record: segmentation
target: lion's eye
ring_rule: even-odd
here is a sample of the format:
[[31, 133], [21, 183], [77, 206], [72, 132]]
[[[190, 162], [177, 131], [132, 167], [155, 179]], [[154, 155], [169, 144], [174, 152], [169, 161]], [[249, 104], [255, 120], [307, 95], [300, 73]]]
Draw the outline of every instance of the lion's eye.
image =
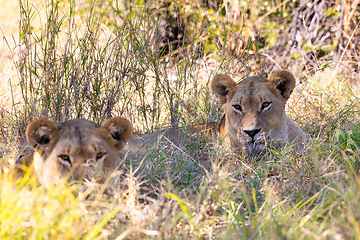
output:
[[62, 160], [66, 161], [70, 161], [70, 159], [68, 155], [61, 155], [59, 156]]
[[234, 107], [233, 108], [238, 111], [242, 111], [242, 107], [240, 105], [236, 104], [232, 106]]
[[98, 152], [100, 153], [97, 153], [96, 158], [97, 161], [101, 158], [103, 157], [103, 153], [102, 152]]
[[264, 102], [262, 105], [261, 110], [265, 110], [269, 108], [271, 106], [271, 102]]
[[69, 156], [67, 155], [60, 155], [58, 156], [61, 162], [67, 165], [71, 165], [71, 161]]

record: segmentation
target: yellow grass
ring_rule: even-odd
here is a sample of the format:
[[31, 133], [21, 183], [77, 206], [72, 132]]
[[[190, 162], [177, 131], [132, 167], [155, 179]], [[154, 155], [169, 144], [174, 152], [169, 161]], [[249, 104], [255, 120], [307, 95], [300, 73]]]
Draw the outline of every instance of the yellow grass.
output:
[[[346, 27], [345, 48], [337, 53], [338, 37], [331, 45], [319, 43], [313, 45], [313, 52], [307, 50], [307, 42], [302, 42], [298, 53], [295, 47], [285, 56], [270, 47], [279, 41], [277, 29], [286, 29], [293, 15], [289, 10], [294, 1], [223, 1], [216, 10], [204, 6], [204, 1], [174, 1], [161, 8], [163, 2], [120, 1], [118, 10], [115, 2], [87, 1], [77, 2], [73, 12], [69, 11], [72, 1], [61, 1], [58, 21], [65, 13], [60, 33], [51, 28], [49, 32], [56, 40], [53, 48], [48, 48], [51, 38], [35, 39], [44, 35], [47, 26], [57, 26], [58, 22], [46, 26], [51, 1], [33, 1], [36, 11], [29, 36], [29, 49], [19, 43], [19, 2], [0, 0], [0, 21], [1, 33], [5, 40], [0, 42], [0, 175], [0, 238], [5, 239], [254, 239], [355, 239], [360, 235], [359, 188], [359, 147], [356, 142], [348, 149], [341, 149], [337, 132], [347, 133], [352, 128], [359, 133], [359, 74], [356, 70], [358, 55], [351, 50], [355, 40], [348, 42], [350, 36], [359, 37], [356, 21], [360, 11], [345, 0], [343, 6], [335, 0], [332, 18], [339, 19], [341, 8], [355, 18], [345, 18]], [[286, 111], [309, 135], [309, 145], [305, 152], [297, 152], [290, 148], [267, 152], [259, 161], [243, 155], [232, 170], [220, 167], [218, 163], [227, 160], [220, 147], [206, 148], [204, 144], [184, 140], [177, 146], [157, 141], [135, 159], [130, 153], [123, 152], [120, 170], [109, 175], [105, 183], [92, 182], [66, 183], [46, 188], [38, 184], [36, 177], [28, 173], [22, 178], [14, 178], [11, 166], [19, 154], [30, 151], [24, 135], [27, 123], [38, 117], [47, 117], [59, 123], [69, 118], [82, 117], [99, 122], [107, 116], [106, 107], [112, 106], [111, 114], [124, 116], [132, 120], [138, 133], [172, 125], [181, 126], [219, 119], [222, 114], [221, 107], [209, 91], [208, 82], [217, 73], [227, 73], [239, 80], [246, 76], [267, 73], [279, 68], [279, 64], [293, 72], [297, 80], [297, 86], [287, 104]], [[159, 15], [174, 14], [176, 7], [190, 26], [185, 46], [177, 47], [161, 58], [152, 45], [154, 29], [163, 27]], [[196, 56], [195, 46], [200, 42], [205, 45], [203, 58]], [[329, 49], [322, 58], [319, 52], [324, 46]], [[261, 37], [269, 37], [269, 42], [261, 44]], [[262, 26], [265, 33], [255, 30], [256, 26]], [[50, 92], [51, 103], [44, 101]], [[24, 99], [25, 94], [32, 94], [33, 98]], [[209, 161], [202, 164], [204, 154]], [[65, 64], [65, 55], [70, 64]]]

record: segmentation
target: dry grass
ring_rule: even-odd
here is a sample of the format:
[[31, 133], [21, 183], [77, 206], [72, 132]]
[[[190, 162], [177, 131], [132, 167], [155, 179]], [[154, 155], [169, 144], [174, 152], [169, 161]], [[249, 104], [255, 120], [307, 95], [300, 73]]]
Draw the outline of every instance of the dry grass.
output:
[[[186, 3], [180, 1], [138, 2], [126, 1], [107, 3], [99, 1], [85, 1], [80, 4], [68, 0], [56, 5], [56, 1], [17, 2], [0, 1], [0, 22], [8, 22], [1, 27], [6, 38], [0, 47], [0, 130], [1, 165], [5, 171], [0, 175], [0, 215], [1, 223], [0, 234], [1, 238], [98, 239], [174, 239], [204, 238], [249, 239], [350, 239], [359, 236], [359, 139], [355, 138], [359, 132], [359, 57], [357, 50], [359, 35], [359, 8], [346, 1], [329, 1], [328, 12], [324, 13], [322, 5], [311, 1], [313, 7], [299, 6], [292, 1], [261, 1], [251, 5], [246, 1], [235, 1], [212, 6], [216, 1], [194, 1]], [[47, 189], [38, 185], [35, 177], [28, 175], [20, 179], [13, 179], [12, 172], [6, 165], [28, 148], [24, 138], [24, 131], [31, 120], [42, 117], [58, 122], [73, 118], [83, 117], [98, 122], [111, 115], [122, 115], [132, 120], [138, 132], [152, 132], [172, 126], [182, 126], [219, 119], [222, 113], [219, 105], [211, 95], [208, 88], [209, 81], [217, 72], [228, 73], [238, 80], [249, 75], [269, 73], [277, 68], [287, 68], [297, 76], [297, 86], [288, 103], [287, 112], [310, 136], [308, 149], [300, 153], [288, 148], [266, 153], [259, 162], [244, 156], [229, 170], [216, 164], [229, 156], [220, 147], [206, 148], [203, 143], [182, 140], [177, 145], [161, 142], [151, 142], [144, 152], [124, 153], [120, 170], [113, 173], [104, 184], [92, 182], [59, 185]], [[162, 43], [161, 35], [174, 16], [176, 24], [185, 25], [185, 35], [163, 50], [153, 47]], [[296, 10], [303, 11], [304, 16], [299, 35], [293, 35]], [[350, 136], [351, 125], [353, 137], [344, 148], [337, 134], [342, 131]], [[302, 41], [292, 46], [290, 40], [299, 39], [300, 35], [312, 37], [312, 41]], [[308, 16], [326, 14], [314, 22]], [[336, 27], [340, 21], [344, 23], [342, 32]], [[20, 3], [23, 10], [18, 16]]]

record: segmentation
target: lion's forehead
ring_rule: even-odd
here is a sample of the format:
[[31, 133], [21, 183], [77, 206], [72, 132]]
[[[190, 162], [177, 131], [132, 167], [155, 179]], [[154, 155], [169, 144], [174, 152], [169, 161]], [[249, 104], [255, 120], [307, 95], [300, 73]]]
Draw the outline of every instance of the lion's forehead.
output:
[[270, 89], [267, 83], [268, 82], [256, 81], [248, 81], [244, 83], [241, 83], [241, 82], [237, 85], [232, 97], [232, 102], [236, 102], [240, 104], [248, 103], [251, 104], [260, 104], [265, 101], [271, 101], [275, 96], [273, 92]]
[[60, 128], [72, 128], [76, 127], [89, 128], [99, 128], [99, 125], [91, 121], [84, 119], [72, 119], [74, 120], [70, 120], [66, 121], [60, 125]]
[[101, 137], [96, 126], [87, 126], [86, 123], [84, 125], [78, 124], [71, 125], [67, 125], [60, 127], [59, 136], [60, 134], [59, 140], [77, 143], [77, 144], [81, 145], [85, 144], [91, 140], [97, 139]]
[[52, 151], [68, 153], [75, 153], [80, 155], [85, 154], [93, 154], [94, 152], [105, 151], [109, 151], [111, 148], [109, 144], [102, 136], [97, 124], [88, 124], [92, 122], [84, 121], [80, 121], [73, 124], [63, 124], [58, 131], [58, 135], [57, 140], [53, 147]]
[[252, 93], [268, 87], [268, 81], [264, 77], [256, 76], [251, 76], [253, 77], [249, 77], [241, 81], [236, 85], [236, 89], [238, 90], [241, 89], [249, 94], [253, 94]]

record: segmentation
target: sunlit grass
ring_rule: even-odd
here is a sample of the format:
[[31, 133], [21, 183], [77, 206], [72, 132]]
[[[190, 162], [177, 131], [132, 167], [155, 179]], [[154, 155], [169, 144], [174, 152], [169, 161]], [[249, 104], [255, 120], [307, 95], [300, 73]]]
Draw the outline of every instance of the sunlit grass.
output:
[[[3, 171], [0, 175], [0, 238], [9, 239], [261, 239], [350, 239], [360, 236], [359, 149], [357, 138], [359, 122], [359, 100], [360, 92], [355, 63], [343, 62], [338, 63], [331, 48], [321, 60], [313, 56], [322, 46], [313, 46], [314, 54], [304, 42], [297, 54], [277, 52], [271, 47], [281, 40], [280, 29], [287, 29], [292, 16], [288, 11], [292, 2], [276, 9], [268, 0], [247, 6], [245, 1], [235, 1], [219, 5], [217, 10], [202, 5], [204, 1], [143, 2], [121, 1], [84, 1], [81, 5], [76, 1], [20, 1], [19, 35], [6, 39], [12, 54], [20, 85], [6, 92], [8, 100], [14, 98], [13, 105], [0, 107], [0, 165]], [[291, 70], [299, 81], [287, 105], [286, 111], [310, 136], [306, 151], [297, 151], [289, 147], [265, 152], [260, 158], [244, 156], [234, 160], [223, 147], [187, 139], [186, 133], [181, 133], [176, 145], [164, 137], [159, 141], [149, 141], [151, 134], [160, 134], [170, 126], [182, 126], [218, 120], [222, 114], [221, 107], [212, 96], [208, 87], [210, 79], [218, 72], [231, 74], [237, 81], [248, 75], [269, 73], [280, 66]], [[114, 115], [121, 115], [130, 119], [141, 136], [149, 142], [146, 150], [124, 153], [119, 170], [106, 177], [103, 183], [92, 181], [54, 185], [47, 188], [38, 184], [36, 177], [27, 172], [24, 177], [14, 177], [12, 168], [8, 166], [18, 154], [29, 152], [24, 136], [27, 123], [43, 116], [58, 123], [73, 118], [86, 118], [97, 122]], [[158, 15], [171, 16], [180, 14], [187, 27], [186, 38], [181, 38], [182, 44], [160, 50], [154, 47], [160, 32], [167, 26]], [[264, 35], [253, 30], [256, 25], [264, 26]], [[348, 47], [341, 54], [357, 57]], [[13, 80], [14, 73], [4, 76], [5, 80]], [[239, 9], [237, 19], [231, 9]], [[13, 97], [17, 94], [23, 97], [21, 101]], [[354, 21], [350, 19], [346, 23], [348, 28]], [[314, 57], [312, 65], [307, 62]]]
[[0, 175], [1, 195], [1, 209], [0, 213], [1, 225], [0, 235], [2, 239], [10, 238], [13, 239], [61, 239], [80, 239], [85, 238], [91, 233], [95, 231], [97, 236], [96, 225], [101, 223], [101, 218], [105, 218], [113, 213], [107, 213], [102, 216], [96, 216], [90, 221], [95, 221], [95, 225], [89, 225], [89, 221], [84, 221], [89, 215], [85, 205], [86, 201], [82, 200], [77, 196], [79, 192], [79, 185], [68, 186], [68, 184], [60, 184], [56, 186], [52, 185], [48, 188], [37, 185], [37, 179], [28, 173], [22, 178], [14, 178], [12, 169]]

